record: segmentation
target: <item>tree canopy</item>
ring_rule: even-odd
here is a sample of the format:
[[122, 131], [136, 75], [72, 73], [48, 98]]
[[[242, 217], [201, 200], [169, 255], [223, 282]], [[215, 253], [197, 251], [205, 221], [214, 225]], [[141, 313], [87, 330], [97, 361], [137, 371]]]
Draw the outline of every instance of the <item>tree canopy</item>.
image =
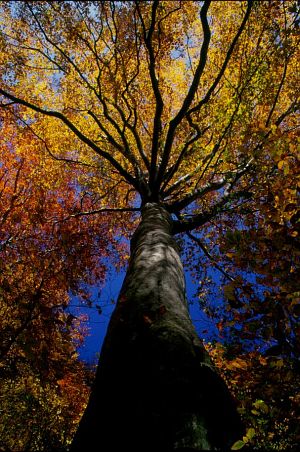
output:
[[[183, 258], [200, 283], [199, 298], [208, 316], [215, 320], [229, 354], [219, 350], [218, 363], [225, 373], [243, 369], [239, 359], [247, 366], [251, 403], [269, 396], [275, 412], [270, 422], [272, 430], [280, 417], [279, 402], [272, 392], [259, 393], [253, 372], [267, 376], [271, 366], [278, 371], [278, 380], [287, 385], [284, 408], [288, 419], [293, 417], [297, 395], [291, 394], [288, 387], [299, 369], [299, 182], [298, 126], [299, 110], [299, 7], [295, 1], [155, 1], [130, 1], [85, 2], [53, 1], [1, 2], [0, 36], [1, 202], [1, 314], [4, 339], [1, 349], [6, 369], [21, 355], [20, 379], [26, 376], [28, 365], [58, 381], [56, 362], [66, 359], [66, 368], [70, 365], [64, 347], [72, 347], [72, 334], [79, 334], [72, 318], [65, 311], [72, 292], [86, 298], [85, 287], [105, 278], [105, 257], [119, 255], [121, 264], [126, 261], [125, 239], [129, 239], [137, 223], [140, 208], [148, 202], [159, 202], [173, 216], [173, 231], [181, 241]], [[212, 295], [211, 266], [220, 274], [220, 291], [214, 300]], [[254, 416], [249, 427], [265, 428]], [[262, 436], [263, 445], [274, 439]], [[256, 410], [247, 402], [243, 409]], [[300, 388], [292, 388], [299, 397]]]

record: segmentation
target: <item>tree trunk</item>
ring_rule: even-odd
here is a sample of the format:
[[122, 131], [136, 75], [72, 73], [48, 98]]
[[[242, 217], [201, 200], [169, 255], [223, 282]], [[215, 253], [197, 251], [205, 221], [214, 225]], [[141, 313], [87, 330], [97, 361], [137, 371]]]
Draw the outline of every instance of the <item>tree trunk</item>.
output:
[[176, 243], [172, 236], [172, 219], [166, 210], [157, 204], [149, 203], [143, 209], [142, 220], [131, 241], [131, 257], [126, 277], [121, 290], [116, 308], [112, 316], [102, 350], [94, 385], [89, 402], [72, 444], [71, 451], [147, 451], [214, 450], [229, 447], [242, 435], [242, 427], [233, 402], [226, 386], [212, 366], [210, 359], [196, 333], [189, 315], [185, 294], [185, 282], [183, 270]]

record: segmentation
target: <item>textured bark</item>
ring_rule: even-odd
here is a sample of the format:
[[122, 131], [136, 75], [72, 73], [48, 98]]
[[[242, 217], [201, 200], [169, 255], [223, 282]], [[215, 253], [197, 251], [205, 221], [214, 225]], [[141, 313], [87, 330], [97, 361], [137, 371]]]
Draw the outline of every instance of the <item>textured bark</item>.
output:
[[185, 279], [176, 243], [172, 235], [172, 219], [165, 209], [157, 204], [151, 203], [144, 207], [141, 222], [132, 239], [131, 246], [131, 257], [126, 277], [122, 287], [116, 308], [112, 316], [101, 354], [93, 391], [73, 443], [71, 451], [108, 451], [113, 450], [148, 451], [213, 450], [226, 448], [242, 435], [240, 421], [227, 388], [213, 367], [207, 354], [193, 327], [189, 314], [185, 296]]

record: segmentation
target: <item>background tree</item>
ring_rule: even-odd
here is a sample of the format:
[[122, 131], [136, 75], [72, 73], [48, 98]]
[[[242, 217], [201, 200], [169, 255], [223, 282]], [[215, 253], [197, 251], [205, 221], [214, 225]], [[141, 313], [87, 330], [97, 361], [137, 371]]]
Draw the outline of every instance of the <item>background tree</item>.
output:
[[[220, 266], [220, 248], [224, 267], [233, 278], [224, 285], [225, 306], [221, 301], [218, 307], [207, 304], [206, 311], [218, 325], [224, 344], [212, 347], [216, 360], [240, 401], [240, 410], [254, 434], [251, 443], [251, 448], [286, 450], [299, 447], [299, 414], [298, 405], [299, 383], [299, 249], [299, 227], [298, 190], [299, 161], [290, 141], [286, 138], [281, 144], [282, 153], [274, 157], [274, 171], [265, 181], [267, 189], [258, 192], [256, 200], [259, 216], [252, 211], [245, 213], [244, 228], [233, 229], [230, 219], [224, 228], [222, 236], [219, 240], [220, 247], [214, 256]], [[295, 128], [292, 128], [293, 141], [296, 141]], [[219, 293], [219, 301], [223, 297]], [[294, 163], [289, 166], [289, 161]]]
[[[286, 182], [291, 162], [295, 162], [296, 121], [299, 104], [297, 96], [297, 34], [299, 22], [296, 4], [281, 2], [196, 2], [27, 2], [18, 4], [2, 3], [1, 56], [2, 75], [0, 92], [4, 111], [17, 125], [19, 135], [28, 134], [39, 142], [41, 151], [64, 163], [66, 168], [79, 168], [75, 191], [80, 200], [65, 218], [91, 218], [91, 213], [131, 212], [132, 226], [112, 217], [107, 233], [129, 237], [141, 204], [142, 220], [131, 240], [131, 257], [127, 274], [103, 347], [93, 392], [73, 445], [74, 450], [123, 447], [128, 444], [133, 449], [152, 450], [159, 445], [167, 450], [221, 448], [232, 444], [241, 434], [241, 427], [229, 394], [194, 331], [185, 302], [184, 279], [177, 247], [172, 236], [185, 233], [210, 257], [212, 245], [227, 250], [230, 236], [222, 237], [225, 227], [244, 229], [249, 233], [258, 227], [262, 229], [272, 203], [268, 196], [274, 192], [275, 210], [281, 197], [273, 191], [283, 176]], [[286, 218], [277, 217], [279, 222], [287, 220], [289, 237], [297, 238], [296, 191], [292, 180]], [[230, 307], [235, 309], [240, 302], [236, 276], [235, 285], [227, 286], [226, 293]], [[234, 249], [237, 235], [230, 239]], [[216, 255], [212, 261], [221, 269]], [[250, 309], [255, 300], [248, 296]], [[234, 250], [227, 251], [229, 259]]]
[[102, 237], [96, 234], [108, 227], [106, 222], [85, 224], [81, 219], [61, 221], [73, 208], [76, 201], [76, 187], [72, 181], [72, 169], [66, 171], [56, 162], [51, 161], [51, 168], [47, 163], [47, 158], [40, 153], [40, 145], [24, 127], [20, 132], [16, 123], [11, 123], [4, 111], [2, 118], [1, 163], [0, 174], [0, 245], [1, 266], [0, 283], [0, 309], [1, 327], [0, 366], [1, 382], [0, 386], [1, 404], [0, 441], [2, 451], [44, 450], [63, 450], [70, 442], [89, 395], [89, 373], [78, 359], [76, 348], [84, 339], [86, 332], [81, 319], [67, 312], [71, 293], [84, 301], [87, 296], [87, 287], [91, 284], [102, 284], [105, 273], [104, 261], [107, 245]]

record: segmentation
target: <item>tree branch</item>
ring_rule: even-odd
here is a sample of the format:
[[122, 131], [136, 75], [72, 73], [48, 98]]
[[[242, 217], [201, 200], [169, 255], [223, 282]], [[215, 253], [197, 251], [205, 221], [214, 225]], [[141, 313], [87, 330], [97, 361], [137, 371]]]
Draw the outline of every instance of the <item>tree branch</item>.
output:
[[[196, 134], [188, 141], [186, 142], [177, 159], [173, 166], [167, 171], [165, 176], [164, 178], [164, 182], [162, 186], [162, 190], [164, 190], [167, 186], [169, 182], [178, 170], [184, 158], [187, 154], [188, 152], [189, 156], [193, 150], [193, 146], [189, 152], [189, 148], [189, 147], [199, 140], [209, 128], [209, 126], [205, 127], [202, 131], [197, 124], [193, 123], [190, 117], [188, 117], [188, 120], [190, 124], [196, 130]], [[174, 190], [170, 187], [165, 193], [168, 193]]]
[[81, 141], [89, 146], [95, 152], [106, 160], [110, 162], [113, 167], [123, 176], [125, 180], [137, 190], [139, 191], [140, 189], [138, 181], [129, 173], [107, 152], [98, 147], [94, 142], [83, 134], [66, 116], [59, 112], [50, 110], [46, 110], [20, 98], [16, 97], [0, 88], [0, 94], [15, 102], [24, 106], [32, 110], [50, 117], [54, 117], [62, 121]]
[[186, 207], [194, 201], [203, 197], [208, 193], [219, 189], [228, 185], [227, 192], [230, 192], [239, 179], [247, 172], [253, 167], [252, 162], [253, 162], [253, 158], [240, 168], [236, 170], [230, 171], [220, 180], [216, 182], [212, 182], [208, 183], [203, 187], [194, 191], [194, 192], [188, 195], [184, 198], [180, 200], [175, 202], [169, 206], [170, 212], [179, 211]]
[[199, 111], [202, 106], [203, 105], [208, 102], [213, 92], [217, 86], [223, 75], [239, 38], [245, 27], [250, 15], [254, 0], [248, 0], [248, 3], [246, 12], [242, 22], [229, 48], [219, 73], [203, 99], [194, 107], [189, 110], [188, 114], [194, 113], [195, 111]]
[[[89, 90], [94, 93], [102, 105], [105, 118], [106, 118], [118, 133], [123, 143], [124, 149], [100, 123], [98, 120], [97, 124], [106, 135], [109, 140], [122, 154], [126, 158], [134, 165], [133, 161], [135, 160], [133, 154], [130, 151], [128, 142], [125, 133], [121, 130], [119, 126], [109, 113], [106, 103], [106, 99], [102, 96], [100, 90], [98, 94], [94, 87], [83, 73], [77, 64], [71, 59], [67, 53], [48, 36], [30, 5], [27, 5], [46, 41], [52, 45], [75, 70]], [[91, 46], [87, 39], [78, 34], [78, 37], [82, 40], [98, 61], [99, 58], [97, 53]], [[114, 39], [111, 31], [112, 38], [116, 49], [117, 31], [114, 20], [114, 7], [113, 5], [112, 14], [113, 21], [115, 28], [116, 35]], [[97, 117], [93, 114], [93, 120]], [[138, 166], [138, 163], [135, 161], [135, 165]], [[118, 67], [117, 63], [115, 67]], [[88, 114], [91, 114], [90, 110]]]
[[[247, 199], [251, 198], [251, 193], [246, 190], [242, 190], [237, 192], [229, 193], [224, 196], [219, 202], [215, 204], [208, 210], [194, 215], [187, 219], [183, 219], [179, 221], [175, 221], [173, 224], [173, 234], [191, 231], [196, 228], [202, 226], [207, 223], [218, 215], [228, 210], [225, 207], [228, 203], [242, 198]], [[172, 210], [169, 211], [172, 212]]]
[[152, 43], [152, 39], [155, 28], [157, 9], [159, 5], [159, 0], [154, 0], [152, 4], [151, 21], [149, 29], [147, 33], [144, 21], [139, 7], [139, 3], [136, 2], [137, 11], [142, 24], [144, 40], [149, 57], [149, 63], [148, 65], [151, 82], [156, 104], [153, 126], [152, 141], [151, 156], [149, 180], [150, 189], [153, 190], [157, 173], [156, 167], [157, 163], [159, 140], [161, 134], [162, 126], [161, 120], [163, 109], [163, 101], [155, 71], [155, 57]]
[[203, 32], [203, 42], [201, 48], [199, 61], [192, 83], [180, 109], [176, 116], [170, 121], [167, 135], [162, 157], [161, 163], [159, 168], [157, 182], [158, 180], [158, 186], [160, 186], [168, 164], [171, 150], [177, 126], [178, 126], [187, 112], [193, 100], [206, 64], [209, 45], [211, 34], [207, 18], [207, 14], [211, 1], [212, 0], [205, 0], [204, 4], [201, 9], [200, 15]]
[[101, 213], [107, 213], [128, 212], [138, 212], [142, 209], [138, 208], [101, 208], [99, 209], [95, 209], [95, 210], [76, 212], [78, 213], [68, 215], [68, 216], [60, 220], [58, 220], [54, 223], [58, 223], [66, 221], [70, 219], [71, 218], [77, 218], [77, 217], [93, 215]]
[[221, 267], [219, 265], [212, 255], [209, 252], [203, 244], [201, 240], [190, 232], [187, 232], [188, 237], [198, 244], [198, 245], [206, 256], [211, 260], [216, 269], [220, 271], [225, 277], [231, 281], [235, 281], [235, 279], [231, 276]]

